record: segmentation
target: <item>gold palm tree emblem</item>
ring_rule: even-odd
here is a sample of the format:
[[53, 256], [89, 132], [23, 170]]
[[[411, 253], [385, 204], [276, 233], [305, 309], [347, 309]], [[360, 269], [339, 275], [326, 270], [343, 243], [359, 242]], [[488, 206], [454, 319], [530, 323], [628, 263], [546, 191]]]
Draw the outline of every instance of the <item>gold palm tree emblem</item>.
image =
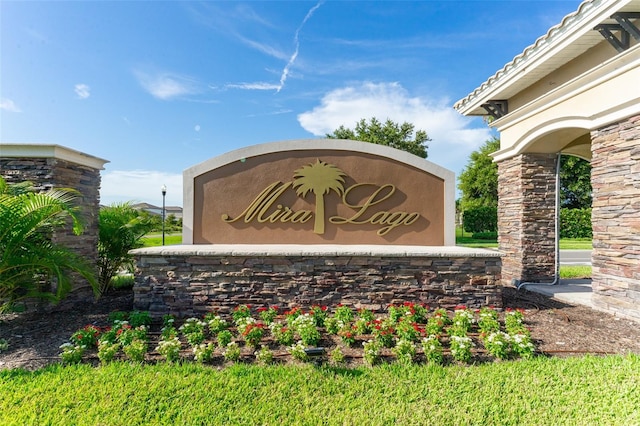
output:
[[332, 190], [341, 196], [344, 191], [344, 179], [345, 173], [337, 167], [317, 159], [316, 163], [312, 163], [299, 169], [294, 172], [294, 179], [293, 186], [296, 190], [296, 195], [304, 197], [312, 191], [316, 198], [314, 233], [322, 235], [325, 231], [325, 222], [324, 195], [329, 193]]

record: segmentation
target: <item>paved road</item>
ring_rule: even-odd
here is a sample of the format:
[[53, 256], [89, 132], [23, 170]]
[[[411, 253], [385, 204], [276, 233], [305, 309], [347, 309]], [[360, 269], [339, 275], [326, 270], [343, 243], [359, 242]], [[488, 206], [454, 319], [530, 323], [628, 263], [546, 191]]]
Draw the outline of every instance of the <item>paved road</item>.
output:
[[560, 265], [591, 265], [591, 250], [560, 250]]

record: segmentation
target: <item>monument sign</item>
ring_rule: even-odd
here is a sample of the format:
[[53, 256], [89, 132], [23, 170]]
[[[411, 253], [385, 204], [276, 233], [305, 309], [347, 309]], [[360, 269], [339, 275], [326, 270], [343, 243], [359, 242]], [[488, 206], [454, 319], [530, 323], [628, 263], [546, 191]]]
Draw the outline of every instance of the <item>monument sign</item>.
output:
[[183, 243], [188, 244], [339, 244], [412, 245], [433, 246], [454, 245], [454, 173], [416, 156], [388, 147], [362, 142], [326, 139], [270, 143], [237, 150], [201, 163], [184, 171], [184, 220]]

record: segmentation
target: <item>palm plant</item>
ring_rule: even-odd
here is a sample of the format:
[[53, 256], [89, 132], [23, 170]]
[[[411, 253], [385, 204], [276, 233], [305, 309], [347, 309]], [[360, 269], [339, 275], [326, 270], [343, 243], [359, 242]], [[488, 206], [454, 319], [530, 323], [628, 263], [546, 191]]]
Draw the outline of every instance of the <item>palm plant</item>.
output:
[[67, 247], [52, 243], [51, 236], [55, 230], [71, 225], [75, 234], [79, 235], [82, 231], [82, 225], [77, 207], [73, 206], [73, 201], [77, 194], [74, 190], [53, 189], [46, 192], [35, 192], [29, 181], [9, 186], [4, 179], [0, 176], [0, 312], [10, 310], [18, 301], [32, 298], [59, 301], [73, 288], [73, 273], [81, 274], [95, 289], [97, 284], [94, 271], [90, 264]]
[[316, 198], [316, 203], [314, 229], [314, 233], [319, 234], [324, 234], [325, 228], [325, 218], [324, 195], [329, 193], [332, 189], [340, 196], [344, 191], [344, 179], [345, 173], [337, 167], [317, 159], [316, 163], [309, 164], [295, 171], [293, 187], [296, 188], [297, 195], [305, 197], [308, 192], [313, 192]]
[[110, 288], [112, 279], [121, 269], [133, 270], [133, 257], [129, 254], [130, 250], [144, 246], [141, 238], [153, 228], [153, 223], [142, 215], [128, 203], [118, 203], [100, 209], [99, 217], [100, 221], [98, 245], [99, 294], [105, 294]]

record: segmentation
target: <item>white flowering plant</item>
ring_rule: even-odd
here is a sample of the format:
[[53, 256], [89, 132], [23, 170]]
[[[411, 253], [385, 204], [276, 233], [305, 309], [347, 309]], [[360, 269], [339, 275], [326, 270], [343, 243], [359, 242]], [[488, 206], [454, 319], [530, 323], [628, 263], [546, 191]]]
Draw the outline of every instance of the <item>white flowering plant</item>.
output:
[[442, 344], [436, 335], [431, 335], [422, 339], [422, 345], [423, 351], [426, 361], [431, 363], [442, 364], [444, 360], [443, 349]]
[[485, 349], [493, 356], [499, 359], [508, 359], [512, 354], [512, 339], [510, 335], [502, 331], [494, 331], [484, 335], [483, 342]]
[[413, 363], [416, 352], [416, 346], [413, 341], [404, 339], [400, 339], [396, 344], [396, 346], [392, 349], [392, 353], [396, 356], [397, 363], [405, 365], [409, 365]]
[[83, 345], [68, 343], [68, 342], [63, 344], [59, 347], [62, 351], [60, 354], [61, 359], [64, 364], [73, 364], [81, 362], [81, 361], [87, 347]]
[[475, 346], [471, 338], [467, 336], [452, 335], [450, 338], [450, 349], [452, 357], [457, 361], [466, 362], [471, 361], [472, 357], [472, 347]]
[[383, 346], [379, 340], [369, 340], [363, 344], [363, 358], [366, 364], [373, 366], [377, 364], [380, 360], [380, 353]]
[[201, 363], [206, 363], [212, 360], [215, 349], [215, 345], [211, 342], [207, 343], [202, 343], [193, 347], [194, 361]]
[[181, 343], [177, 336], [169, 337], [165, 339], [161, 339], [155, 349], [159, 354], [165, 358], [167, 362], [174, 362], [178, 360], [180, 356]]
[[306, 347], [302, 341], [298, 341], [298, 342], [291, 346], [287, 348], [287, 350], [293, 358], [299, 361], [308, 361], [309, 357], [305, 350], [307, 348]]

